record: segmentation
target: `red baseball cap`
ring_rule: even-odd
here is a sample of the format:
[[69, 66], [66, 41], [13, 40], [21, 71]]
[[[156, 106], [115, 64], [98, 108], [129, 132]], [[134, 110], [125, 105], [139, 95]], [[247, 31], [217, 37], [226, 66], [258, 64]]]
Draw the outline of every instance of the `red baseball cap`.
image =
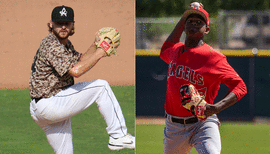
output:
[[191, 3], [189, 7], [191, 8], [187, 10], [184, 13], [182, 18], [186, 18], [190, 15], [193, 14], [197, 14], [201, 16], [205, 19], [206, 25], [209, 26], [209, 16], [208, 12], [203, 9], [203, 4], [198, 2], [195, 2]]

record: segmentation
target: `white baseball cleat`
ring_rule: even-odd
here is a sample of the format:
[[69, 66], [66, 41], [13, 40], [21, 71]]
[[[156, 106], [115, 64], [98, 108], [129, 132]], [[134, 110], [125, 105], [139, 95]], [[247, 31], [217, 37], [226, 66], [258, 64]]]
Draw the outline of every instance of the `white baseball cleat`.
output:
[[135, 137], [129, 134], [126, 135], [120, 138], [114, 138], [110, 137], [109, 140], [108, 148], [111, 150], [117, 150], [119, 151], [123, 149], [135, 149]]

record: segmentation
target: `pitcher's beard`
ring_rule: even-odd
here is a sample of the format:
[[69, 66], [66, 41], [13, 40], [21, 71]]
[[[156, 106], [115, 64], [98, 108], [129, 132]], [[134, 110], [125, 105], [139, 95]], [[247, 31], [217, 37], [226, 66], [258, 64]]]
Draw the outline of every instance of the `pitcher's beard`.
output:
[[[62, 40], [66, 39], [70, 36], [71, 32], [72, 31], [67, 32], [69, 31], [63, 31], [63, 30], [58, 32], [53, 29], [54, 30], [52, 30], [55, 35], [56, 35], [58, 39]], [[61, 33], [66, 32], [63, 34]]]

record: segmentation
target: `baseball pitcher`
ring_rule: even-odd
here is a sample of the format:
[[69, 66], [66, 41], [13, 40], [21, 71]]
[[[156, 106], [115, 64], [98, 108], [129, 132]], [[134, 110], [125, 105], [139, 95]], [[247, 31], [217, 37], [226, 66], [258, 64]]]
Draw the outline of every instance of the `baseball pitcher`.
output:
[[99, 80], [90, 81], [74, 84], [74, 77], [79, 77], [91, 69], [101, 58], [109, 56], [114, 53], [120, 44], [120, 34], [115, 28], [109, 27], [102, 28], [96, 33], [95, 40], [86, 52], [82, 54], [76, 51], [68, 38], [74, 34], [74, 12], [72, 8], [65, 6], [58, 6], [53, 9], [50, 23], [48, 23], [49, 33], [41, 42], [40, 46], [34, 58], [31, 70], [31, 75], [29, 84], [31, 100], [30, 105], [30, 113], [35, 122], [42, 128], [46, 135], [48, 141], [56, 154], [73, 154], [73, 149], [72, 138], [71, 117], [81, 112], [86, 109], [95, 102], [107, 125], [106, 129], [109, 136], [109, 142], [108, 146], [110, 150], [120, 150], [126, 148], [131, 149], [135, 149], [135, 137], [128, 134], [125, 120], [118, 102], [112, 90], [106, 81], [98, 79]]
[[[234, 69], [229, 64], [225, 56], [211, 47], [203, 41], [203, 37], [209, 33], [210, 29], [208, 12], [204, 9], [202, 4], [197, 2], [192, 2], [188, 10], [185, 11], [182, 17], [163, 45], [160, 54], [160, 58], [169, 64], [167, 80], [167, 87], [166, 100], [164, 106], [165, 110], [166, 124], [164, 131], [164, 154], [189, 154], [193, 146], [199, 154], [219, 154], [221, 151], [221, 142], [219, 130], [220, 122], [216, 114], [234, 104], [242, 98], [247, 92], [246, 85]], [[213, 104], [213, 102], [218, 93], [221, 83], [225, 84], [229, 89], [227, 95], [221, 100]], [[183, 32], [186, 34], [185, 43], [179, 42], [180, 37]]]

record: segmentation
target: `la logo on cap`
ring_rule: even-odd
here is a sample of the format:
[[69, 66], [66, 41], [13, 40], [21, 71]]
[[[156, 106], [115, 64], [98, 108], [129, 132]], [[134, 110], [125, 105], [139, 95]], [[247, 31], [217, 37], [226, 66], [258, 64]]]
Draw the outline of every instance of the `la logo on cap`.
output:
[[67, 18], [67, 12], [64, 6], [63, 9], [59, 12], [61, 15], [62, 16], [66, 16]]

